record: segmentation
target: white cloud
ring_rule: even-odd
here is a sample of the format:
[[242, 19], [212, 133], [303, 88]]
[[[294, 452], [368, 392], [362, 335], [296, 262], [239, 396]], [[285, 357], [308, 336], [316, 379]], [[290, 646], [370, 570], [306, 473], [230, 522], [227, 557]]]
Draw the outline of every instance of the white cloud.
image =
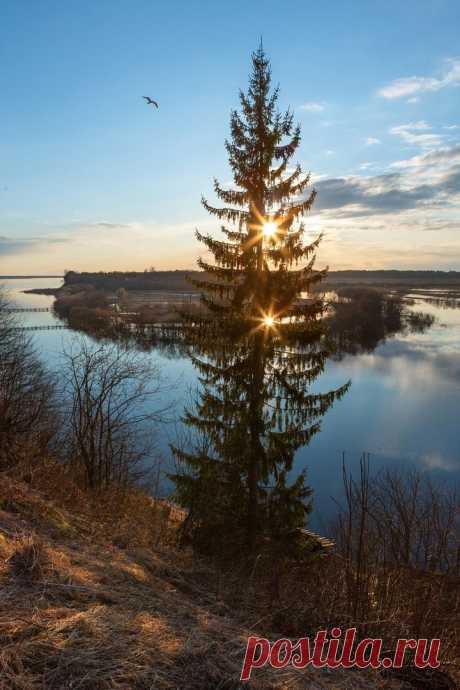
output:
[[419, 146], [426, 149], [435, 147], [441, 145], [442, 141], [442, 135], [433, 133], [426, 133], [433, 128], [424, 121], [422, 119], [421, 121], [413, 122], [397, 126], [390, 128], [389, 133], [400, 137], [406, 144]]
[[419, 76], [414, 76], [397, 79], [382, 88], [377, 92], [379, 96], [389, 99], [396, 99], [424, 92], [434, 92], [446, 87], [460, 84], [460, 59], [447, 59], [446, 64], [447, 68], [444, 73], [440, 78]]
[[[403, 174], [407, 183], [414, 185], [442, 185], [447, 176], [460, 172], [460, 145], [453, 145], [453, 146], [431, 150], [412, 157], [408, 159], [393, 162], [390, 166], [390, 170], [395, 170]], [[453, 177], [449, 186], [450, 192], [450, 205], [457, 205], [457, 219], [460, 220], [460, 189], [454, 190], [452, 187]], [[442, 201], [439, 197], [438, 201]]]
[[422, 463], [428, 468], [430, 469], [455, 470], [457, 469], [458, 465], [452, 458], [445, 457], [440, 453], [436, 451], [432, 451], [423, 455], [421, 458]]
[[[407, 226], [420, 230], [431, 229], [454, 230], [458, 249], [458, 224], [460, 217], [460, 145], [426, 153], [407, 160], [395, 162], [387, 172], [377, 174], [361, 173], [357, 175], [323, 179], [315, 185], [318, 195], [315, 205], [317, 210], [343, 223], [349, 219], [370, 225], [378, 221], [379, 228], [387, 229], [395, 223], [385, 218], [405, 217]], [[366, 170], [373, 164], [363, 164], [361, 170]], [[456, 259], [460, 260], [457, 248]]]
[[407, 103], [414, 104], [419, 102], [420, 100], [420, 98], [418, 97], [412, 97], [408, 99], [407, 98]]
[[378, 138], [372, 137], [367, 137], [365, 141], [366, 145], [368, 146], [380, 144], [381, 142]]
[[454, 124], [455, 125], [445, 125], [443, 128], [447, 130], [454, 130], [459, 129], [459, 126]]
[[322, 174], [317, 174], [313, 172], [311, 173], [310, 174], [310, 183], [313, 184], [314, 184], [319, 181], [328, 177], [328, 175], [324, 173]]
[[438, 150], [415, 156], [409, 159], [397, 161], [390, 165], [391, 168], [405, 169], [406, 168], [421, 168], [426, 169], [435, 166], [443, 166], [447, 165], [460, 164], [460, 144], [449, 148], [442, 148]]
[[399, 129], [422, 130], [427, 130], [431, 129], [431, 126], [424, 120], [419, 120], [419, 121], [406, 124], [394, 129]]
[[331, 156], [335, 154], [335, 151], [331, 149], [329, 149], [324, 152], [326, 156]]
[[300, 106], [300, 110], [303, 110], [309, 112], [320, 112], [324, 111], [325, 107], [325, 103], [310, 101], [312, 102], [307, 102]]

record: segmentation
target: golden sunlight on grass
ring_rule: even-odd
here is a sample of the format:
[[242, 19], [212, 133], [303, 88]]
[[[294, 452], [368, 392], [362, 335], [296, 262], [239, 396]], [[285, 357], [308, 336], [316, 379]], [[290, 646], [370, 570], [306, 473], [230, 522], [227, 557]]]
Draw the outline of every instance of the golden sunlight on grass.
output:
[[[154, 519], [158, 505], [148, 496], [143, 502], [139, 491], [126, 497], [127, 523], [120, 532], [125, 513], [116, 514], [118, 524], [114, 527], [114, 513], [106, 513], [108, 507], [66, 496], [69, 505], [59, 505], [60, 519], [56, 525], [56, 506], [40, 490], [4, 475], [0, 488], [0, 629], [3, 645], [0, 657], [0, 687], [6, 690], [61, 689], [75, 687], [85, 690], [143, 690], [148, 687], [166, 690], [202, 690], [206, 688], [237, 688], [247, 638], [260, 615], [247, 604], [253, 599], [253, 591], [235, 594], [232, 588], [233, 576], [224, 584], [208, 563], [198, 560], [188, 550], [178, 549], [173, 537], [184, 512], [179, 508], [174, 516], [165, 501], [157, 516], [162, 522], [157, 524]], [[248, 690], [303, 690], [320, 690], [326, 687], [323, 670], [307, 669], [302, 675], [290, 668], [277, 674], [265, 667], [248, 683]], [[378, 686], [366, 672], [353, 674], [353, 690], [402, 690], [398, 684], [380, 678]], [[339, 670], [328, 679], [336, 690], [350, 690], [350, 677]], [[124, 528], [130, 536], [125, 543]]]

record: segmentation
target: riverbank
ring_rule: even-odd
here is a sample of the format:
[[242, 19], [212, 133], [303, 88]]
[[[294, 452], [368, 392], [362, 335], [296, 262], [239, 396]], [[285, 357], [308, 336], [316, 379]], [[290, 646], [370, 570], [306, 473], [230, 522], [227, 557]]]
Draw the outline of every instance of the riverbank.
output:
[[30, 289], [23, 290], [23, 294], [32, 294], [52, 296], [56, 297], [61, 293], [62, 288], [34, 288]]
[[[122, 288], [128, 290], [157, 290], [181, 292], [185, 291], [194, 292], [199, 291], [189, 282], [189, 278], [196, 279], [203, 279], [205, 273], [195, 270], [175, 270], [171, 271], [115, 272], [86, 272], [68, 271], [64, 277], [64, 286], [79, 285], [91, 285], [94, 289], [115, 290]], [[386, 288], [447, 287], [460, 289], [460, 271], [403, 271], [391, 270], [357, 270], [329, 271], [325, 279], [321, 284], [321, 289], [331, 289], [338, 286], [358, 286], [362, 285]]]
[[[197, 271], [175, 270], [174, 271], [83, 273], [71, 271], [64, 275], [62, 286], [50, 288], [42, 287], [23, 290], [27, 294], [52, 296], [57, 299], [78, 293], [82, 295], [97, 292], [102, 294], [115, 301], [121, 292], [136, 306], [142, 306], [154, 302], [182, 301], [198, 299], [199, 290], [191, 283], [190, 279], [203, 279], [204, 274]], [[326, 292], [339, 290], [343, 288], [373, 288], [398, 294], [402, 296], [411, 292], [418, 293], [431, 290], [439, 293], [439, 297], [449, 297], [460, 298], [460, 272], [452, 271], [444, 271], [350, 270], [348, 271], [330, 271], [321, 283], [321, 290]]]
[[[79, 502], [79, 491], [62, 476], [60, 492], [36, 474], [33, 484], [2, 475], [0, 483], [0, 575], [3, 591], [0, 609], [3, 649], [0, 665], [3, 690], [42, 687], [55, 690], [77, 686], [82, 690], [111, 690], [157, 688], [163, 690], [202, 690], [207, 687], [237, 690], [248, 635], [279, 637], [279, 632], [267, 628], [250, 606], [251, 586], [247, 586], [248, 602], [245, 609], [229, 605], [225, 592], [216, 587], [219, 579], [211, 566], [174, 547], [175, 518], [164, 504], [158, 504], [139, 493], [125, 497], [125, 507], [131, 506], [131, 514], [120, 509], [108, 519], [108, 506], [89, 500]], [[255, 673], [245, 688], [257, 690], [301, 690], [308, 685], [309, 690], [402, 690], [403, 684], [395, 678], [385, 678], [379, 671], [277, 670], [265, 667]], [[65, 502], [59, 499], [67, 490]]]
[[[183, 662], [226, 669], [225, 655], [232, 655], [234, 669], [241, 667], [242, 647], [235, 647], [234, 636], [216, 636], [213, 617], [219, 607], [217, 626], [228, 624], [241, 640], [248, 631], [274, 639], [282, 635], [294, 639], [333, 624], [346, 628], [356, 620], [362, 635], [392, 639], [403, 636], [441, 637], [450, 669], [458, 660], [456, 635], [449, 626], [458, 622], [458, 578], [452, 570], [446, 575], [440, 548], [449, 544], [444, 539], [420, 533], [420, 543], [426, 546], [425, 563], [412, 561], [412, 554], [421, 555], [418, 547], [404, 556], [406, 514], [398, 509], [412, 503], [412, 490], [402, 498], [397, 483], [394, 506], [384, 485], [385, 501], [373, 496], [368, 503], [373, 509], [382, 505], [387, 513], [372, 515], [368, 526], [386, 526], [366, 537], [365, 562], [353, 549], [347, 558], [336, 537], [337, 550], [329, 557], [285, 568], [276, 600], [273, 595], [272, 564], [260, 558], [250, 577], [243, 575], [241, 564], [230, 564], [230, 570], [219, 570], [186, 551], [179, 551], [150, 517], [139, 515], [140, 497], [125, 510], [101, 493], [84, 492], [59, 471], [62, 465], [45, 458], [44, 479], [40, 462], [34, 455], [25, 471], [16, 466], [13, 481], [23, 480], [27, 494], [39, 494], [43, 507], [20, 496], [12, 507], [7, 500], [15, 494], [1, 474], [0, 525], [27, 539], [25, 544], [16, 536], [4, 556], [7, 597], [3, 606], [16, 614], [13, 626], [5, 631], [10, 653], [31, 676], [28, 686], [21, 679], [6, 690], [38, 687], [65, 688], [75, 681], [71, 674], [83, 657], [89, 688], [169, 688], [169, 666], [184, 674]], [[339, 427], [332, 416], [326, 419], [321, 437], [297, 458], [297, 469], [308, 463], [309, 477], [315, 490], [315, 504], [310, 523], [313, 530], [334, 538], [330, 523], [324, 522], [331, 493], [339, 497], [334, 482], [341, 477], [341, 458], [334, 454], [334, 448], [371, 447], [386, 443], [385, 429], [391, 429], [391, 453], [399, 473], [408, 461], [419, 458], [423, 476], [428, 478], [429, 462], [438, 470], [445, 460], [450, 483], [457, 475], [449, 461], [458, 445], [457, 385], [454, 368], [458, 349], [458, 309], [426, 305], [442, 322], [425, 332], [395, 336], [374, 355], [355, 355], [333, 362], [326, 375], [337, 380], [354, 377], [350, 408], [340, 411], [346, 422]], [[181, 374], [184, 386], [173, 394], [180, 399], [179, 413], [190, 385], [195, 385], [190, 363], [177, 353], [155, 349], [148, 353], [171, 382]], [[23, 555], [27, 560], [29, 538], [37, 535], [44, 545], [43, 577], [36, 583], [19, 582]], [[320, 675], [314, 678], [328, 688], [375, 688], [387, 681], [378, 675], [360, 676], [351, 671], [341, 676]], [[61, 338], [49, 333], [37, 334], [36, 346], [54, 368], [63, 349], [77, 346], [66, 330]], [[443, 511], [427, 509], [423, 492], [416, 491], [421, 500], [409, 534], [437, 526]], [[242, 689], [235, 676], [204, 676], [204, 687]], [[253, 678], [263, 688], [281, 688], [292, 681], [273, 672], [260, 678], [256, 671]], [[28, 305], [51, 305], [52, 297], [27, 296], [17, 290], [11, 294]], [[203, 690], [200, 686], [171, 673], [173, 688]], [[149, 605], [164, 580], [170, 594], [163, 607], [155, 598], [153, 612]], [[157, 645], [148, 631], [161, 629], [175, 634]], [[199, 641], [200, 654], [190, 648], [180, 630], [185, 629]], [[347, 466], [359, 478], [360, 468], [353, 469], [354, 452], [346, 453]], [[405, 455], [404, 439], [410, 417], [410, 454]], [[131, 576], [135, 572], [146, 580], [133, 585], [141, 590], [134, 595]], [[136, 662], [136, 652], [141, 659], [139, 676], [128, 676]], [[102, 598], [114, 592], [121, 601], [107, 605]], [[202, 620], [211, 624], [211, 635], [204, 641]], [[149, 572], [161, 560], [159, 579]], [[439, 486], [443, 507], [449, 491]], [[23, 322], [34, 322], [39, 317], [25, 313]], [[43, 315], [43, 322], [56, 320], [52, 311]], [[312, 678], [301, 677], [305, 685], [315, 688]], [[101, 673], [101, 684], [94, 685], [94, 673]], [[382, 484], [380, 480], [371, 482], [372, 492]], [[32, 555], [42, 552], [33, 540]], [[118, 664], [121, 675], [109, 675]], [[17, 587], [15, 600], [10, 597], [11, 587]], [[418, 519], [426, 515], [436, 515], [436, 520]], [[372, 454], [374, 471], [380, 458]], [[385, 551], [401, 545], [397, 554]], [[166, 442], [159, 448], [166, 453], [169, 447]], [[114, 636], [121, 641], [122, 649], [114, 643]], [[426, 591], [433, 592], [427, 604]], [[158, 676], [148, 675], [154, 667]]]

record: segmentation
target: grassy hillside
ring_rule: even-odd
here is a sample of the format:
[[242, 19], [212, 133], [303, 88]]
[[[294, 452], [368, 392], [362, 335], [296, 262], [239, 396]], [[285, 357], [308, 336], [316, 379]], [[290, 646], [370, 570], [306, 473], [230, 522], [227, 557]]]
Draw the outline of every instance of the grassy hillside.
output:
[[[84, 690], [207, 690], [247, 688], [270, 689], [355, 689], [400, 688], [399, 682], [392, 684], [375, 672], [279, 671], [258, 671], [248, 685], [241, 685], [238, 679], [248, 633], [269, 634], [262, 622], [252, 617], [251, 607], [234, 609], [212, 584], [217, 578], [209, 567], [174, 548], [172, 540], [179, 515], [171, 515], [167, 507], [139, 494], [126, 498], [128, 504], [114, 520], [114, 506], [102, 508], [83, 499], [61, 476], [54, 485], [40, 486], [41, 480], [34, 477], [34, 485], [3, 475], [0, 482], [0, 574], [2, 593], [0, 604], [0, 636], [1, 640], [0, 673], [2, 690], [63, 690], [73, 688]], [[60, 495], [65, 506], [55, 499]]]

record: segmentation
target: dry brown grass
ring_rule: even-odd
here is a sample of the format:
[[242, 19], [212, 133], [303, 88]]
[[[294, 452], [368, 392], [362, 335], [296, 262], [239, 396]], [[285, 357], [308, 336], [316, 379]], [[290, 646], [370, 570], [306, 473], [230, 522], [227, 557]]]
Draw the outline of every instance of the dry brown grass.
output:
[[[212, 584], [217, 578], [208, 566], [193, 560], [190, 553], [177, 552], [172, 545], [177, 515], [172, 518], [167, 505], [153, 506], [150, 499], [143, 502], [137, 493], [125, 498], [124, 506], [119, 505], [115, 525], [108, 517], [114, 509], [113, 496], [97, 511], [88, 499], [78, 512], [74, 504], [72, 512], [47, 500], [41, 491], [2, 475], [0, 482], [0, 677], [0, 690], [142, 690], [210, 690], [242, 688], [238, 680], [247, 636], [255, 626], [257, 634], [264, 632], [256, 626], [249, 607], [238, 618]], [[277, 672], [265, 670], [256, 674], [248, 687], [260, 690], [279, 689], [371, 689], [395, 687], [379, 676], [350, 672]], [[61, 476], [63, 492], [68, 505], [81, 497], [77, 489], [72, 494]], [[59, 497], [52, 485], [47, 491]], [[40, 485], [40, 478], [35, 476], [34, 485]], [[241, 617], [247, 618], [247, 624], [242, 626]]]

